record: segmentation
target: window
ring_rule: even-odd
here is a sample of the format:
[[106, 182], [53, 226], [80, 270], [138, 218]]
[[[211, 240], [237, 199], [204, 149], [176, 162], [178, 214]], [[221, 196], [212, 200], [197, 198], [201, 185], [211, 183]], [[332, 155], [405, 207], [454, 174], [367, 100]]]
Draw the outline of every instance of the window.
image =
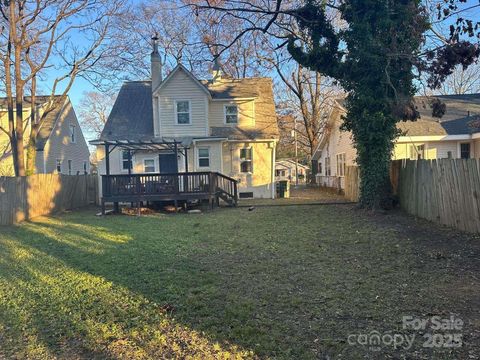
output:
[[325, 176], [331, 176], [330, 158], [331, 157], [326, 157], [325, 160]]
[[461, 144], [460, 145], [460, 157], [463, 159], [469, 159], [470, 157], [470, 143], [463, 143]]
[[84, 174], [87, 174], [88, 173], [87, 169], [88, 171], [87, 165], [87, 161], [84, 161], [83, 164], [83, 168]]
[[68, 160], [68, 175], [72, 175], [72, 160]]
[[243, 173], [252, 173], [253, 171], [252, 156], [252, 148], [242, 148], [244, 149], [240, 149], [240, 171]]
[[176, 101], [176, 114], [177, 124], [185, 125], [186, 124], [190, 124], [190, 102], [188, 101]]
[[318, 163], [318, 174], [322, 174], [322, 163], [320, 160]]
[[128, 170], [129, 168], [132, 169], [132, 163], [130, 157], [129, 151], [127, 150], [123, 150], [122, 153], [122, 170]]
[[57, 159], [56, 162], [56, 168], [58, 174], [59, 172], [59, 175], [62, 171], [62, 161], [61, 159]]
[[155, 172], [155, 160], [153, 159], [144, 159], [144, 172], [146, 173], [150, 173]]
[[411, 145], [410, 148], [410, 159], [413, 160], [417, 160], [424, 159], [425, 147], [424, 145], [420, 145], [416, 146], [415, 145]]
[[71, 143], [75, 143], [76, 142], [75, 125], [70, 125], [70, 135]]
[[198, 166], [201, 167], [208, 167], [210, 166], [209, 153], [209, 148], [205, 147], [206, 148], [199, 148], [198, 151]]
[[225, 105], [225, 123], [228, 124], [234, 124], [238, 123], [238, 106], [236, 105]]
[[345, 153], [341, 153], [336, 155], [337, 167], [336, 172], [337, 170], [337, 176], [341, 176], [341, 177], [345, 176], [345, 168], [346, 164], [345, 159]]
[[279, 177], [285, 177], [286, 175], [286, 171], [284, 170], [276, 170], [276, 176]]

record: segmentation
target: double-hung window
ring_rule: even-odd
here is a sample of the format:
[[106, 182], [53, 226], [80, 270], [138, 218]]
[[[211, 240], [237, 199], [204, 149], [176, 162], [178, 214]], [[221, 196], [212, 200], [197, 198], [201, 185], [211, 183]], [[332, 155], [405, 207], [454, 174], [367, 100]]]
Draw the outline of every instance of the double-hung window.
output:
[[144, 159], [144, 173], [151, 173], [155, 172], [155, 160], [153, 159]]
[[238, 106], [236, 105], [225, 105], [225, 123], [228, 124], [237, 124], [238, 122]]
[[322, 162], [320, 161], [318, 161], [318, 168], [317, 172], [318, 174], [322, 174]]
[[56, 169], [58, 174], [61, 174], [62, 172], [62, 161], [61, 159], [57, 159], [56, 162]]
[[176, 107], [176, 118], [177, 124], [182, 125], [187, 125], [191, 123], [190, 114], [190, 101], [186, 100], [182, 100], [180, 101], [176, 101], [175, 105]]
[[240, 171], [243, 173], [252, 173], [253, 171], [253, 163], [252, 148], [250, 147], [251, 148], [246, 148], [240, 149]]
[[343, 177], [344, 175], [345, 177], [346, 164], [345, 157], [345, 153], [341, 153], [336, 155], [337, 167], [337, 176]]
[[83, 164], [83, 168], [84, 174], [87, 174], [88, 170], [87, 161], [84, 161]]
[[72, 175], [72, 160], [68, 160], [68, 175]]
[[460, 155], [461, 159], [469, 159], [470, 157], [470, 143], [461, 143], [460, 146]]
[[132, 163], [130, 157], [129, 151], [127, 150], [123, 150], [122, 153], [122, 170], [128, 170], [129, 168], [132, 169]]
[[330, 157], [326, 157], [325, 160], [325, 176], [331, 176], [331, 170], [330, 161]]
[[200, 147], [202, 148], [198, 148], [198, 166], [201, 167], [208, 167], [210, 166], [210, 162], [209, 149], [208, 147]]

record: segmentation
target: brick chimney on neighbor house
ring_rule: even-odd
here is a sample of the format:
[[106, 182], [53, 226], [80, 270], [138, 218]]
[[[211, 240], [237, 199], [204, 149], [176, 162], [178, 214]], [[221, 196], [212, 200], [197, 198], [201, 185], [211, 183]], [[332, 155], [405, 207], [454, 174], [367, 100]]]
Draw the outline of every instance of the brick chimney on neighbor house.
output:
[[162, 65], [160, 55], [158, 49], [158, 33], [155, 33], [152, 39], [152, 45], [153, 49], [151, 55], [151, 74], [152, 86], [152, 90], [156, 89], [162, 81]]

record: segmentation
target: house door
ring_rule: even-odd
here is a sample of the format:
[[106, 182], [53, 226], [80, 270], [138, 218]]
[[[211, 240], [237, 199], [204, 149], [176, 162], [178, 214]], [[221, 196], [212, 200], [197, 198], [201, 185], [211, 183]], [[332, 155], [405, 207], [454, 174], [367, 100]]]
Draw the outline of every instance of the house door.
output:
[[160, 173], [177, 173], [178, 171], [178, 164], [176, 155], [173, 153], [169, 154], [159, 154]]

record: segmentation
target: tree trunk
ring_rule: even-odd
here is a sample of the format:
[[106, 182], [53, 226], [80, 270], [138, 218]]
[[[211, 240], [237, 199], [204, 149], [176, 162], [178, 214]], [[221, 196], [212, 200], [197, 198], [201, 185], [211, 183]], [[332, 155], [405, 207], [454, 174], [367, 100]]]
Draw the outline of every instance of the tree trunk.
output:
[[20, 56], [20, 48], [15, 49], [15, 79], [16, 77], [15, 86], [15, 103], [16, 115], [15, 113], [16, 129], [15, 131], [16, 135], [16, 146], [18, 166], [18, 172], [17, 176], [25, 176], [24, 136], [23, 109], [23, 84], [21, 79]]
[[38, 120], [36, 114], [36, 78], [34, 75], [32, 79], [31, 94], [31, 108], [30, 123], [31, 131], [30, 129], [29, 139], [27, 147], [27, 167], [26, 171], [27, 175], [31, 175], [35, 174], [36, 170], [36, 140], [39, 128]]

